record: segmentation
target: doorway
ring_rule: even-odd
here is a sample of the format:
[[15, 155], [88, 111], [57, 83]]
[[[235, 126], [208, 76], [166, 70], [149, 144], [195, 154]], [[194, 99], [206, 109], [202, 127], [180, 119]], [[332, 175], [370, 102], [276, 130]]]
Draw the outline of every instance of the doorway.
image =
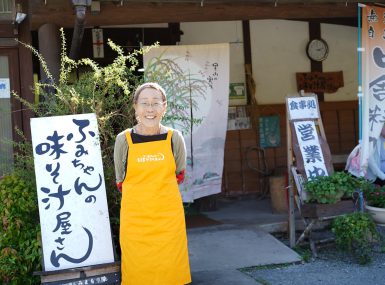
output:
[[21, 103], [11, 95], [12, 91], [13, 91], [20, 95], [20, 86], [19, 67], [18, 50], [15, 48], [0, 48], [0, 177], [11, 170], [13, 166], [13, 157], [14, 151], [12, 142], [16, 136], [15, 126], [22, 126], [22, 120]]

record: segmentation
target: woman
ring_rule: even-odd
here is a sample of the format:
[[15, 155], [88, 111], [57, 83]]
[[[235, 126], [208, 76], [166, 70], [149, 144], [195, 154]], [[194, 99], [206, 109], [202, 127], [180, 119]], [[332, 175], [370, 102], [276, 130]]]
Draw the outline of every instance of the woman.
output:
[[167, 105], [165, 90], [156, 83], [145, 83], [137, 88], [133, 98], [136, 117], [138, 124], [133, 127], [122, 132], [116, 138], [114, 153], [115, 168], [118, 189], [122, 191], [122, 197], [120, 217], [120, 241], [122, 256], [122, 284], [133, 285], [141, 284], [178, 285], [186, 284], [191, 282], [183, 206], [177, 183], [183, 182], [186, 163], [186, 150], [184, 140], [181, 134], [176, 130], [163, 126], [160, 122], [166, 111]]

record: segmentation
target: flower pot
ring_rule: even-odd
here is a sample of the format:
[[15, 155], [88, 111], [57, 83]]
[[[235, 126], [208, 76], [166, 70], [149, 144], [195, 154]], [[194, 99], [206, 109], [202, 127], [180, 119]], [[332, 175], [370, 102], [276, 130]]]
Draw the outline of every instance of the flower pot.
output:
[[355, 206], [352, 200], [343, 200], [333, 204], [328, 204], [308, 203], [301, 205], [301, 208], [302, 216], [308, 218], [316, 218], [325, 217], [336, 216], [344, 214], [351, 213], [355, 211]]
[[374, 207], [366, 205], [365, 206], [365, 207], [367, 211], [372, 217], [375, 223], [380, 224], [381, 224], [385, 225], [385, 209], [383, 208]]

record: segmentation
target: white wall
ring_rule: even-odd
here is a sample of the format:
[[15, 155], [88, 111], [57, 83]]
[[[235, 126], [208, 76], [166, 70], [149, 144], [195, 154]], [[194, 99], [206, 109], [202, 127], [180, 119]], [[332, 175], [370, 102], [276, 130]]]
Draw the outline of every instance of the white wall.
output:
[[253, 76], [257, 87], [256, 96], [258, 104], [284, 103], [286, 94], [292, 94], [297, 92], [295, 72], [310, 72], [310, 62], [307, 57], [305, 50], [308, 39], [308, 22], [303, 22], [280, 20], [255, 20], [250, 22], [250, 32], [252, 56]]
[[358, 78], [358, 65], [357, 42], [357, 28], [353, 27], [325, 24], [321, 24], [321, 37], [326, 40], [329, 46], [329, 54], [327, 58], [323, 63], [323, 72], [343, 70], [344, 87], [338, 89], [336, 93], [325, 93], [325, 101], [339, 101], [354, 100], [357, 98]]
[[[252, 20], [250, 24], [253, 75], [256, 85], [256, 99], [259, 104], [265, 104], [284, 103], [286, 94], [297, 93], [295, 72], [310, 72], [310, 61], [306, 55], [306, 48], [309, 38], [308, 23], [300, 21], [278, 20]], [[329, 56], [323, 63], [323, 72], [343, 70], [344, 83], [346, 85], [335, 93], [325, 93], [325, 101], [334, 101], [355, 100], [357, 91], [357, 28], [337, 25], [321, 24], [321, 37], [329, 43]], [[197, 22], [181, 23], [180, 27], [183, 32], [180, 44], [202, 44], [230, 42], [230, 83], [245, 82], [242, 25], [242, 21], [229, 21], [225, 22]]]

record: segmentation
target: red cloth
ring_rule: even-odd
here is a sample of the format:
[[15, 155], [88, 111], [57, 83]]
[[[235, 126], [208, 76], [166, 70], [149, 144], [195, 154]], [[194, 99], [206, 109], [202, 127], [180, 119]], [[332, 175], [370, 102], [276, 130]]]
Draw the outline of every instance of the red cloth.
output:
[[184, 182], [185, 172], [185, 170], [180, 171], [178, 174], [176, 174], [177, 183], [180, 184]]
[[123, 182], [119, 182], [117, 183], [116, 184], [117, 188], [122, 194], [122, 186]]

